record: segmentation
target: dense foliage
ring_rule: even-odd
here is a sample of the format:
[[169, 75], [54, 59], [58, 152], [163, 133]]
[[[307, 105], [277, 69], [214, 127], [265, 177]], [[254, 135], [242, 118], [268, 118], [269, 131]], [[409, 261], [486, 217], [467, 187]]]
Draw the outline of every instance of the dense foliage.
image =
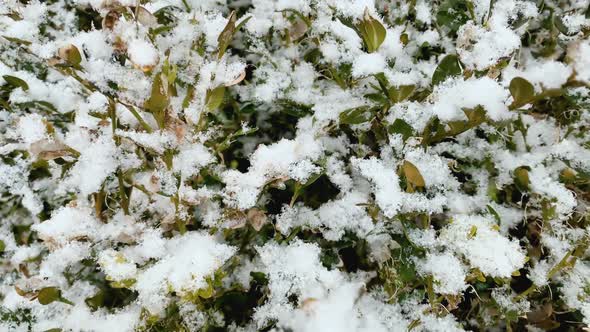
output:
[[37, 0], [3, 0], [0, 9], [0, 331], [342, 331], [581, 330], [590, 323], [590, 130], [590, 4], [582, 0]]

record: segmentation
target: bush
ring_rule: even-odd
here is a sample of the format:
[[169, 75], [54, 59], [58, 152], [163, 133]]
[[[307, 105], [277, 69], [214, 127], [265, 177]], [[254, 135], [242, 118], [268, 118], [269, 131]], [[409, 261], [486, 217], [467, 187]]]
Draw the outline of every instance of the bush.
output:
[[215, 0], [5, 0], [0, 5], [0, 329], [26, 331], [342, 331], [577, 330], [590, 324], [589, 202], [590, 170], [590, 9], [586, 1], [470, 0], [278, 0], [227, 1]]

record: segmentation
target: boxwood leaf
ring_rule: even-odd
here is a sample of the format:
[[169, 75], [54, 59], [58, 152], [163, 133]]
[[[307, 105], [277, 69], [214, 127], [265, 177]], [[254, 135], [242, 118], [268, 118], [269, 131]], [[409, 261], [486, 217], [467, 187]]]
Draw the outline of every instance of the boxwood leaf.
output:
[[391, 87], [388, 92], [389, 92], [389, 97], [391, 101], [395, 103], [400, 102], [405, 100], [411, 96], [415, 89], [415, 85], [402, 85], [398, 87]]
[[513, 105], [516, 107], [524, 105], [528, 103], [534, 99], [535, 94], [533, 85], [525, 79], [521, 77], [516, 77], [511, 80], [509, 87], [509, 90], [514, 100]]
[[61, 298], [61, 292], [58, 288], [54, 287], [46, 287], [42, 289], [41, 289], [38, 294], [38, 300], [40, 304], [45, 305], [49, 304]]
[[402, 169], [408, 184], [407, 191], [409, 192], [413, 192], [414, 188], [423, 187], [425, 186], [425, 182], [420, 172], [416, 166], [410, 162], [405, 159], [402, 168]]
[[516, 168], [514, 171], [514, 177], [516, 185], [521, 189], [525, 191], [529, 189], [530, 183], [529, 175], [528, 171], [529, 171], [528, 167], [521, 166], [521, 167]]
[[2, 75], [3, 79], [10, 85], [16, 88], [21, 87], [24, 91], [28, 91], [29, 87], [27, 83], [23, 80], [17, 77], [9, 75]]
[[221, 106], [224, 97], [225, 91], [225, 86], [222, 85], [208, 91], [206, 97], [206, 106], [209, 111], [215, 110], [216, 109]]
[[77, 48], [77, 47], [72, 44], [59, 48], [58, 53], [59, 57], [64, 60], [69, 64], [75, 67], [79, 66], [79, 63], [80, 65], [82, 59], [81, 54]]
[[372, 118], [372, 114], [369, 108], [365, 106], [349, 109], [341, 113], [339, 117], [341, 124], [350, 124], [350, 125], [363, 123], [368, 121]]
[[368, 52], [372, 53], [376, 51], [384, 41], [386, 34], [386, 29], [379, 21], [374, 18], [369, 14], [368, 9], [365, 9], [363, 18], [358, 25], [357, 28], [366, 46]]
[[403, 138], [404, 142], [406, 140], [414, 134], [413, 129], [407, 122], [403, 120], [398, 118], [388, 127], [388, 132], [390, 133], [401, 134]]
[[453, 54], [451, 54], [444, 57], [439, 64], [435, 70], [432, 79], [432, 84], [437, 85], [445, 80], [450, 77], [462, 75], [462, 70], [460, 62], [458, 56]]

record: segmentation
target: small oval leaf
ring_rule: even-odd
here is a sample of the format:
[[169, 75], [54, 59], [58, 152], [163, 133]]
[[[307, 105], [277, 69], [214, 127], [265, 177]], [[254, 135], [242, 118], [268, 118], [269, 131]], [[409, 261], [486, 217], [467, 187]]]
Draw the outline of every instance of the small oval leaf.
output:
[[528, 191], [529, 190], [530, 182], [529, 175], [528, 171], [529, 171], [527, 167], [519, 167], [514, 170], [515, 184], [522, 190]]
[[425, 187], [425, 182], [420, 172], [416, 166], [410, 162], [405, 159], [402, 168], [405, 177], [408, 184], [407, 192], [413, 192], [415, 188], [421, 187]]
[[532, 84], [524, 78], [520, 77], [516, 77], [511, 80], [509, 87], [509, 90], [514, 100], [513, 105], [514, 107], [518, 107], [526, 104], [533, 100], [535, 95], [534, 88]]
[[55, 301], [60, 299], [61, 295], [61, 291], [58, 288], [54, 287], [47, 287], [42, 289], [41, 289], [38, 294], [38, 300], [40, 304], [45, 305], [49, 304]]
[[444, 57], [439, 64], [435, 70], [432, 79], [432, 84], [437, 85], [442, 82], [443, 82], [450, 77], [462, 75], [462, 68], [459, 59], [456, 55], [452, 54]]
[[212, 90], [208, 90], [206, 97], [206, 106], [209, 111], [215, 110], [216, 109], [220, 107], [223, 102], [224, 95], [225, 93], [225, 86], [221, 85]]
[[388, 132], [394, 134], [398, 134], [402, 135], [404, 141], [405, 141], [414, 134], [413, 129], [407, 122], [399, 118], [395, 120], [393, 124], [388, 127]]
[[410, 97], [413, 93], [415, 89], [415, 85], [402, 85], [398, 87], [391, 87], [388, 92], [389, 92], [389, 96], [392, 102], [397, 103], [405, 100]]
[[60, 48], [58, 51], [58, 54], [61, 59], [65, 61], [69, 64], [73, 66], [77, 66], [81, 63], [82, 59], [81, 54], [77, 48], [77, 47], [72, 44]]
[[376, 51], [384, 41], [386, 36], [386, 30], [384, 26], [377, 20], [370, 15], [366, 8], [362, 19], [357, 27], [360, 34], [367, 48], [367, 52], [372, 53]]
[[361, 106], [363, 107], [359, 107], [347, 110], [341, 113], [339, 117], [341, 124], [350, 124], [348, 125], [360, 124], [368, 121], [372, 118], [372, 114], [366, 106]]

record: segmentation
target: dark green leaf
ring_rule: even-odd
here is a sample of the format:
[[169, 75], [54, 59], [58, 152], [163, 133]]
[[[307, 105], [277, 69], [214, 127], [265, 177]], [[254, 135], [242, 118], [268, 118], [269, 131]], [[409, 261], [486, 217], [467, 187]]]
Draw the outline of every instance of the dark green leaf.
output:
[[243, 114], [250, 114], [255, 112], [256, 110], [256, 106], [253, 104], [247, 104], [240, 108], [239, 112]]
[[24, 91], [28, 91], [29, 87], [27, 83], [23, 80], [17, 77], [9, 75], [2, 75], [3, 79], [10, 85], [16, 88], [21, 87]]
[[350, 124], [350, 125], [363, 123], [368, 121], [372, 118], [372, 114], [369, 108], [365, 106], [359, 107], [347, 110], [341, 113], [339, 117], [341, 124]]
[[406, 140], [414, 134], [413, 129], [407, 122], [399, 118], [395, 120], [393, 124], [388, 127], [388, 132], [390, 133], [401, 134], [403, 138], [404, 142]]
[[458, 76], [462, 74], [462, 70], [460, 62], [457, 55], [452, 54], [444, 57], [439, 64], [435, 70], [432, 79], [432, 84], [437, 85], [440, 83], [445, 81], [448, 77]]
[[397, 103], [405, 100], [411, 96], [415, 89], [415, 85], [402, 85], [398, 87], [391, 87], [388, 92], [389, 92], [389, 98], [390, 98], [392, 102]]
[[436, 21], [439, 26], [444, 26], [450, 30], [451, 34], [455, 34], [461, 26], [465, 24], [470, 18], [470, 13], [472, 10], [469, 5], [470, 1], [462, 0], [446, 0], [438, 7], [438, 11], [436, 14]]

